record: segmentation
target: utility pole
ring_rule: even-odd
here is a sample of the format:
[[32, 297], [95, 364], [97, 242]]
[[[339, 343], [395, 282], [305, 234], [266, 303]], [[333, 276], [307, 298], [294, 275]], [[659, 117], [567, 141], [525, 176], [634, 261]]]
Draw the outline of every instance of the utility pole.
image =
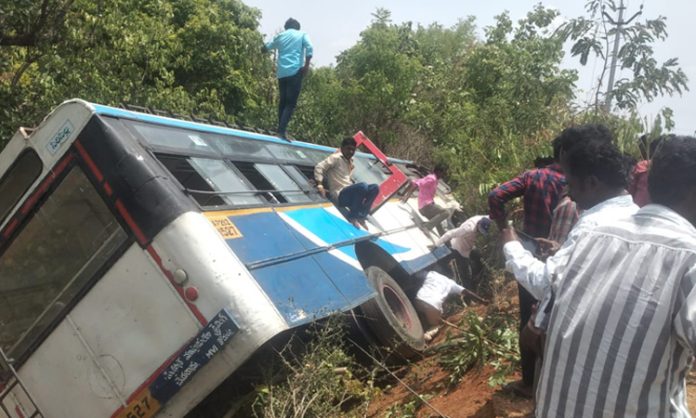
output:
[[[612, 94], [615, 77], [616, 67], [620, 43], [620, 39], [623, 28], [623, 26], [628, 24], [637, 17], [642, 14], [643, 5], [640, 6], [640, 10], [626, 21], [623, 21], [623, 15], [626, 8], [624, 5], [624, 0], [621, 0], [618, 9], [618, 21], [614, 21], [612, 17], [607, 13], [604, 9], [602, 13], [609, 23], [615, 27], [615, 33], [612, 57], [610, 67], [610, 71], [607, 89], [605, 95], [605, 102], [604, 107], [607, 112], [611, 110]], [[617, 9], [613, 9], [614, 13]]]

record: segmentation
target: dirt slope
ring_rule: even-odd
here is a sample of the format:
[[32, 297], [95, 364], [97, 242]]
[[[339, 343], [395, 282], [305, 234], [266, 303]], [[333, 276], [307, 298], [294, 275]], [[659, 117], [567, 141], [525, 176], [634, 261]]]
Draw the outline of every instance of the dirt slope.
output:
[[[457, 386], [447, 391], [448, 373], [439, 367], [437, 355], [430, 355], [397, 371], [397, 375], [413, 390], [425, 397], [427, 404], [418, 402], [416, 397], [403, 386], [396, 381], [371, 403], [367, 416], [375, 418], [432, 417], [444, 416], [455, 418], [525, 417], [533, 411], [533, 402], [510, 393], [501, 387], [491, 387], [488, 383], [488, 379], [493, 371], [490, 367], [478, 368], [469, 371]], [[502, 291], [498, 299], [511, 301], [500, 303], [512, 313], [517, 314], [517, 292], [514, 283], [509, 283]], [[688, 402], [692, 415], [696, 417], [696, 373], [692, 373], [687, 384]], [[473, 306], [460, 310], [449, 317], [448, 321], [454, 323], [469, 309], [475, 309], [480, 315], [485, 313], [485, 308]], [[444, 340], [447, 330], [456, 334], [457, 330], [450, 328], [439, 333], [432, 344], [438, 344]], [[519, 380], [519, 375], [511, 375], [509, 381]]]

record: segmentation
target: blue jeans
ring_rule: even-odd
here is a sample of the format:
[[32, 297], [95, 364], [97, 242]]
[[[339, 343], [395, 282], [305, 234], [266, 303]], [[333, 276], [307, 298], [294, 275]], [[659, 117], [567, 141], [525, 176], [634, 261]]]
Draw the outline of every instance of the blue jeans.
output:
[[295, 75], [278, 79], [280, 100], [279, 99], [278, 118], [279, 122], [278, 127], [278, 132], [280, 136], [285, 137], [288, 124], [295, 109], [301, 88], [303, 75], [300, 71]]
[[365, 219], [369, 213], [372, 204], [379, 193], [379, 186], [375, 184], [367, 184], [362, 182], [360, 183], [356, 183], [341, 190], [338, 197], [338, 205], [348, 207], [349, 211], [348, 219]]

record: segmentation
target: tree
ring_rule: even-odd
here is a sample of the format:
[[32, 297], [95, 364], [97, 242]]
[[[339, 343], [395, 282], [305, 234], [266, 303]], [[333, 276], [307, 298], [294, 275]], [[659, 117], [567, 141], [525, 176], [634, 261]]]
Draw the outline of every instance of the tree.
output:
[[52, 108], [63, 101], [75, 97], [106, 104], [118, 105], [123, 102], [167, 109], [181, 113], [199, 113], [232, 120], [260, 121], [273, 115], [267, 90], [274, 85], [270, 59], [260, 52], [261, 36], [257, 30], [260, 11], [244, 5], [240, 0], [115, 0], [109, 1], [75, 0], [43, 0], [39, 2], [21, 0], [2, 7], [6, 13], [0, 15], [0, 51], [0, 136], [1, 146], [20, 125], [33, 125]]
[[39, 2], [30, 0], [17, 0], [9, 2], [0, 6], [0, 46], [14, 46], [31, 47], [48, 46], [59, 41], [64, 34], [64, 23], [67, 12], [71, 9], [73, 0], [43, 0]]
[[[603, 61], [602, 71], [597, 80], [594, 107], [599, 110], [602, 99], [608, 104], [614, 99], [618, 108], [624, 110], [633, 110], [642, 99], [649, 102], [662, 95], [682, 94], [687, 88], [688, 77], [679, 66], [677, 58], [671, 58], [659, 64], [654, 55], [654, 44], [667, 38], [666, 18], [661, 16], [643, 21], [637, 20], [631, 23], [640, 12], [624, 22], [623, 17], [623, 0], [617, 5], [614, 0], [589, 0], [585, 5], [590, 17], [581, 17], [568, 21], [560, 30], [563, 36], [573, 42], [571, 54], [579, 57], [581, 65], [586, 65], [591, 54]], [[612, 72], [614, 58], [623, 74], [604, 96], [601, 92]], [[623, 40], [623, 44], [614, 56], [615, 45], [619, 46], [619, 40]], [[619, 13], [619, 17], [616, 21], [609, 13]]]
[[483, 193], [489, 186], [523, 170], [539, 153], [550, 153], [549, 141], [571, 114], [570, 108], [576, 72], [559, 68], [563, 53], [563, 40], [551, 25], [558, 12], [538, 6], [521, 21], [513, 23], [506, 14], [500, 15], [493, 26], [487, 29], [485, 39], [477, 39], [473, 18], [463, 19], [450, 28], [435, 24], [426, 26], [391, 23], [389, 11], [378, 10], [371, 25], [361, 33], [359, 41], [340, 55], [335, 68], [323, 68], [313, 71], [307, 79], [296, 121], [297, 136], [335, 145], [341, 137], [362, 130], [390, 154], [431, 166], [437, 162], [448, 162], [453, 182], [466, 185], [465, 202], [480, 205], [479, 184]]

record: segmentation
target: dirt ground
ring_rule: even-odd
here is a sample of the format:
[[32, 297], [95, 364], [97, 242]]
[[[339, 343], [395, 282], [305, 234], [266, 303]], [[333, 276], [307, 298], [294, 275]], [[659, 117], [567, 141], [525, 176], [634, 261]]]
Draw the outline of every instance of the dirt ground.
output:
[[[425, 398], [427, 403], [418, 405], [416, 397], [401, 384], [395, 381], [390, 388], [383, 391], [382, 395], [374, 399], [366, 415], [371, 418], [414, 416], [420, 418], [444, 416], [454, 418], [478, 418], [525, 417], [533, 412], [533, 402], [515, 395], [502, 387], [491, 387], [487, 382], [493, 370], [486, 367], [469, 371], [455, 388], [447, 390], [448, 373], [440, 368], [436, 356], [428, 356], [396, 372], [403, 382]], [[696, 417], [696, 373], [692, 372], [687, 382], [688, 402], [692, 415]], [[504, 288], [500, 300], [509, 300], [509, 305], [502, 301], [512, 312], [517, 310], [517, 290], [512, 283]], [[456, 323], [466, 309], [474, 309], [482, 315], [485, 311], [482, 307], [470, 307], [455, 313], [448, 318], [449, 322]], [[445, 331], [439, 333], [432, 344], [437, 344], [443, 340]], [[511, 375], [509, 381], [519, 380], [519, 375]]]

